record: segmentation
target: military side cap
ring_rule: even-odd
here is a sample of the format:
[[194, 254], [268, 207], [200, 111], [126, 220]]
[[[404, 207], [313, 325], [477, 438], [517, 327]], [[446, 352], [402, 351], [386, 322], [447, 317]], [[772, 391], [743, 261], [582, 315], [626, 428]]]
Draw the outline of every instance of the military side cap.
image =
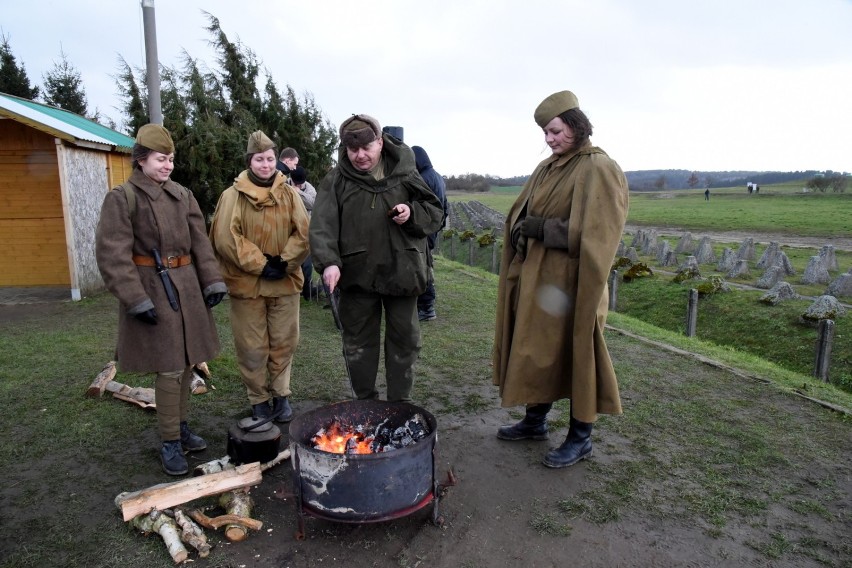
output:
[[270, 138], [268, 138], [262, 131], [258, 130], [249, 135], [246, 153], [251, 154], [266, 152], [266, 151], [275, 147], [275, 145]]
[[554, 118], [567, 111], [579, 107], [578, 98], [571, 92], [566, 90], [552, 94], [546, 98], [539, 104], [534, 113], [534, 118], [537, 124], [543, 128]]
[[143, 126], [139, 129], [136, 138], [136, 143], [151, 150], [165, 154], [169, 154], [174, 153], [175, 147], [169, 131], [159, 124], [151, 123]]

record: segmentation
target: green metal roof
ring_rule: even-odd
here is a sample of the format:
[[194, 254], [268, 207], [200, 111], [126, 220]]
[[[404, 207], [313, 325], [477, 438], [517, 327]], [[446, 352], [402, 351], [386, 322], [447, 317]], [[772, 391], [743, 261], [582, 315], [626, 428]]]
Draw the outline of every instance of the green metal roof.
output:
[[4, 93], [0, 93], [0, 116], [24, 123], [34, 128], [72, 143], [85, 146], [86, 142], [114, 147], [118, 152], [129, 153], [135, 143], [134, 139], [74, 113], [61, 109]]

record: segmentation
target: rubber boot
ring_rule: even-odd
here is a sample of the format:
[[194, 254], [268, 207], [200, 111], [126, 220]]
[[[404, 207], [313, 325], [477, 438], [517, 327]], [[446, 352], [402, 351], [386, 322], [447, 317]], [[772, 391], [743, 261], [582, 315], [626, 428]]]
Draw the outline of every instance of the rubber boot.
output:
[[593, 428], [593, 423], [586, 423], [576, 420], [573, 416], [570, 418], [569, 431], [565, 441], [562, 445], [548, 452], [543, 459], [543, 464], [548, 467], [555, 468], [562, 468], [570, 466], [592, 455], [592, 448], [591, 435]]
[[252, 405], [252, 417], [256, 419], [260, 419], [267, 418], [272, 415], [270, 407], [267, 401], [262, 403]]
[[190, 430], [186, 421], [182, 421], [180, 424], [180, 442], [184, 451], [193, 452], [205, 450], [207, 445], [204, 439], [194, 433]]
[[542, 404], [528, 405], [526, 408], [526, 414], [524, 418], [516, 424], [512, 425], [501, 426], [498, 430], [497, 436], [499, 439], [513, 441], [528, 439], [537, 440], [548, 440], [548, 429], [546, 419], [548, 413], [552, 406], [551, 402]]
[[163, 470], [168, 474], [173, 476], [184, 475], [188, 472], [188, 465], [182, 450], [180, 440], [162, 441], [162, 446], [160, 451]]
[[272, 413], [275, 416], [274, 421], [280, 423], [286, 423], [291, 421], [293, 416], [293, 411], [289, 402], [289, 397], [274, 397]]

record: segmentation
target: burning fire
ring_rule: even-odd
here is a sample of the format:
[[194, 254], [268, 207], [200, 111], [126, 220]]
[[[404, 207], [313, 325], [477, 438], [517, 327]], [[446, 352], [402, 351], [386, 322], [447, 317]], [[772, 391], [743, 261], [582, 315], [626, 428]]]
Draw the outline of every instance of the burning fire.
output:
[[337, 423], [332, 423], [329, 428], [320, 430], [311, 440], [315, 448], [326, 452], [340, 454], [366, 454], [373, 453], [371, 447], [374, 437], [370, 436], [369, 437], [360, 432], [352, 431], [346, 431]]
[[338, 419], [333, 422], [326, 428], [321, 428], [311, 439], [314, 448], [330, 453], [343, 454], [366, 454], [387, 452], [406, 447], [429, 435], [428, 426], [423, 416], [418, 413], [406, 421], [404, 425], [394, 428], [388, 425], [388, 418], [373, 428], [370, 424], [364, 424], [352, 426]]

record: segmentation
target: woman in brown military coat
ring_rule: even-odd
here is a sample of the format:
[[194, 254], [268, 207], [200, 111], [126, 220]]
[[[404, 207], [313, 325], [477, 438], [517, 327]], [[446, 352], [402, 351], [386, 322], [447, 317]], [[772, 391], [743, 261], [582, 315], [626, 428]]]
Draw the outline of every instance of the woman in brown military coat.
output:
[[[103, 203], [96, 235], [96, 256], [99, 269], [108, 290], [118, 298], [120, 304], [117, 353], [119, 369], [130, 372], [156, 372], [155, 397], [159, 433], [162, 441], [161, 459], [164, 470], [171, 475], [183, 475], [189, 470], [183, 451], [199, 451], [206, 448], [205, 440], [190, 431], [187, 421], [192, 365], [209, 360], [219, 352], [217, 330], [210, 310], [222, 300], [227, 290], [207, 235], [203, 215], [192, 193], [169, 178], [174, 167], [174, 144], [168, 131], [160, 125], [149, 124], [140, 128], [132, 151], [133, 171], [128, 181], [107, 194]], [[160, 254], [169, 283], [168, 290], [157, 268], [156, 254]]]
[[567, 467], [591, 455], [591, 432], [598, 413], [621, 414], [621, 406], [616, 378], [603, 336], [608, 304], [607, 277], [625, 225], [628, 207], [628, 185], [621, 169], [605, 152], [589, 143], [592, 127], [573, 93], [565, 90], [546, 97], [533, 114], [553, 154], [538, 165], [508, 213], [499, 284], [494, 354], [494, 384], [499, 385], [503, 407], [526, 404], [526, 415], [519, 423], [499, 428], [497, 436], [502, 440], [548, 439], [547, 414], [555, 401], [566, 398], [572, 401], [568, 436], [563, 444], [545, 455], [544, 464], [550, 467]]

